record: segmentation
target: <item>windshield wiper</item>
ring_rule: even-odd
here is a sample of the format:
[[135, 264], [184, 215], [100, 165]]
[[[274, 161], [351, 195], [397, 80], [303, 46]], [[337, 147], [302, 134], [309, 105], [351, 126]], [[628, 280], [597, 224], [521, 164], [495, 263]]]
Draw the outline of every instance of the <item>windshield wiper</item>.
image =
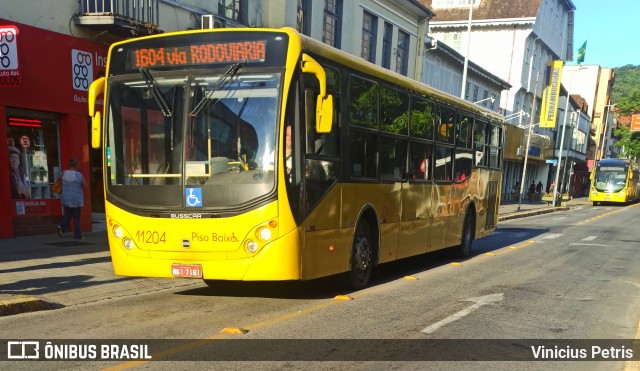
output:
[[156, 101], [165, 117], [172, 117], [172, 112], [161, 93], [157, 85], [157, 83], [147, 68], [139, 68], [140, 72], [147, 85], [151, 91], [152, 95]]
[[207, 91], [202, 98], [190, 113], [189, 115], [192, 117], [197, 117], [200, 112], [207, 104], [207, 103], [212, 96], [222, 85], [227, 80], [237, 73], [238, 70], [242, 67], [242, 63], [236, 63], [229, 66], [229, 67], [213, 86], [211, 90]]

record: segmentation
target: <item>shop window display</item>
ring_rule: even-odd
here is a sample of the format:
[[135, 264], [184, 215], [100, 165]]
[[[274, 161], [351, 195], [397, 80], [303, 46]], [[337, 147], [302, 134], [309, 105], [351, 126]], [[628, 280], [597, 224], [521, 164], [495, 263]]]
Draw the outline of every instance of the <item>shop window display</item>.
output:
[[36, 112], [28, 116], [22, 111], [20, 115], [10, 113], [7, 118], [7, 138], [8, 154], [12, 199], [43, 199], [56, 198], [59, 196], [51, 192], [50, 187], [60, 173], [58, 143], [58, 133], [57, 120], [53, 118], [40, 117]]

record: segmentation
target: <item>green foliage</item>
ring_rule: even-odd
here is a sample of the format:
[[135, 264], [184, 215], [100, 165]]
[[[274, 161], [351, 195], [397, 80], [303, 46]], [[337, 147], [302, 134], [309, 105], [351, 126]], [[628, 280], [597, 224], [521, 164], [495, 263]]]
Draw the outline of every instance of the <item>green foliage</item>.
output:
[[619, 157], [623, 158], [637, 159], [640, 155], [640, 141], [638, 137], [637, 133], [632, 133], [626, 126], [622, 126], [614, 130], [614, 134], [618, 139], [616, 146], [623, 149], [622, 150]]
[[627, 65], [619, 68], [614, 68], [615, 78], [615, 82], [612, 88], [611, 100], [615, 103], [618, 114], [622, 116], [627, 116], [636, 113], [640, 113], [640, 66]]
[[385, 132], [407, 135], [408, 119], [409, 96], [403, 93], [382, 87], [381, 92], [381, 130]]

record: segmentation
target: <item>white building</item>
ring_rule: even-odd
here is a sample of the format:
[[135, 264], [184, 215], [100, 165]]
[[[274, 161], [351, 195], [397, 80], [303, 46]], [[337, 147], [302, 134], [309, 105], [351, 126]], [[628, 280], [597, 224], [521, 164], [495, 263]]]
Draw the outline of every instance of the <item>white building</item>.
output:
[[[531, 114], [533, 108], [533, 96], [537, 101], [531, 119], [539, 115], [545, 69], [548, 61], [557, 59], [572, 60], [574, 15], [575, 7], [571, 0], [473, 0], [469, 54], [469, 58], [482, 67], [510, 84], [512, 88], [503, 94], [501, 103], [507, 114], [523, 110]], [[429, 32], [431, 36], [446, 43], [465, 56], [470, 10], [467, 0], [421, 0], [421, 2], [433, 10], [437, 15], [429, 22]], [[528, 123], [521, 116], [518, 123]]]

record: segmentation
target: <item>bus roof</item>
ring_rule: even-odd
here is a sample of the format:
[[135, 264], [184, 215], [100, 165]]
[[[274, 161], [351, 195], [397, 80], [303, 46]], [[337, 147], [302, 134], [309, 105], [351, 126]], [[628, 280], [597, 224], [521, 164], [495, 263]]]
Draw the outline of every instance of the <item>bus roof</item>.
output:
[[298, 33], [297, 31], [291, 28], [282, 28], [284, 30], [298, 34], [301, 39], [303, 50], [307, 50], [318, 55], [337, 62], [361, 72], [384, 80], [390, 83], [412, 90], [420, 92], [436, 101], [460, 107], [470, 112], [481, 115], [493, 121], [503, 122], [503, 117], [497, 113], [483, 107], [450, 94], [433, 88], [425, 84], [372, 63], [330, 46], [319, 41]]
[[616, 165], [629, 164], [631, 160], [625, 159], [611, 158], [607, 158], [605, 159], [601, 159], [598, 163], [598, 165], [609, 165], [618, 164]]

